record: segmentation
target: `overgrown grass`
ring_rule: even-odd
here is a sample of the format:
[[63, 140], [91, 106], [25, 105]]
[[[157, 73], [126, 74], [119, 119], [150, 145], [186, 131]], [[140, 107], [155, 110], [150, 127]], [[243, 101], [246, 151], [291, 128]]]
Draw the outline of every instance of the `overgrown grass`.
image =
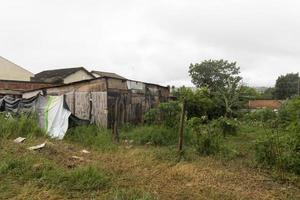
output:
[[46, 136], [46, 135], [45, 131], [40, 128], [38, 124], [37, 119], [34, 114], [28, 115], [15, 116], [7, 115], [1, 112], [0, 117], [0, 138], [6, 138], [21, 137], [34, 138], [32, 137]]
[[[124, 139], [133, 140], [135, 144], [143, 145], [147, 144], [156, 145], [154, 146], [172, 145], [177, 144], [178, 140], [178, 131], [175, 129], [166, 127], [164, 126], [152, 125], [150, 126], [141, 126], [127, 130], [121, 132], [121, 138]], [[190, 141], [188, 132], [186, 132], [185, 137], [185, 141]]]
[[71, 170], [66, 170], [49, 161], [43, 160], [37, 161], [31, 157], [21, 157], [15, 158], [12, 156], [5, 159], [0, 162], [0, 179], [6, 179], [13, 178], [23, 182], [23, 183], [30, 182], [35, 182], [36, 184], [50, 188], [62, 189], [66, 191], [88, 191], [99, 190], [105, 188], [109, 186], [110, 180], [108, 175], [102, 171], [94, 167], [90, 166], [75, 169]]
[[80, 126], [69, 129], [65, 137], [65, 140], [82, 144], [83, 145], [93, 147], [102, 150], [114, 150], [118, 147], [112, 142], [112, 133], [108, 130], [100, 127], [96, 125], [91, 125], [87, 126]]

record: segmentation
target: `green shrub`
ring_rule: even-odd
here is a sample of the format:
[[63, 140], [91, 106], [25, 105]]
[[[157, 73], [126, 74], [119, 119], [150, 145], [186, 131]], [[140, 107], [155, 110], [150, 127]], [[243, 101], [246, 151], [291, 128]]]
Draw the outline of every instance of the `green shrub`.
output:
[[208, 133], [208, 132], [206, 133], [198, 134], [193, 142], [196, 150], [200, 155], [204, 155], [206, 156], [211, 155], [215, 155], [219, 153], [221, 149], [221, 139], [219, 134], [213, 133]]
[[191, 143], [195, 149], [200, 155], [204, 155], [206, 156], [211, 155], [215, 155], [219, 153], [221, 149], [222, 140], [219, 133], [217, 133], [215, 127], [210, 124], [204, 124], [206, 125], [201, 124], [201, 120], [198, 118], [192, 118], [192, 119], [188, 121], [188, 129], [191, 133], [192, 137], [191, 138]]
[[247, 121], [256, 122], [265, 123], [270, 121], [273, 120], [277, 119], [277, 115], [276, 112], [270, 109], [260, 109], [246, 114], [244, 117], [245, 120]]
[[106, 129], [100, 127], [96, 125], [89, 125], [87, 126], [79, 126], [69, 129], [66, 134], [65, 139], [66, 140], [79, 143], [83, 145], [92, 147], [97, 148], [101, 150], [112, 150], [116, 149], [116, 145], [113, 143], [112, 139], [112, 135], [110, 131]]
[[153, 124], [157, 124], [161, 121], [158, 121], [161, 119], [158, 119], [159, 113], [160, 115], [160, 110], [157, 108], [153, 108], [151, 109], [145, 114], [144, 119], [145, 117], [145, 122], [149, 125]]
[[287, 132], [285, 133], [272, 133], [265, 135], [256, 141], [256, 147], [255, 149], [257, 162], [263, 165], [263, 166], [291, 172], [298, 174], [300, 174], [300, 133], [293, 133]]
[[218, 119], [213, 121], [212, 123], [214, 127], [222, 133], [224, 137], [228, 135], [236, 135], [238, 131], [238, 122], [236, 120], [223, 117], [221, 117]]
[[31, 115], [27, 116], [26, 115], [16, 116], [6, 115], [2, 112], [0, 115], [0, 137], [5, 138], [20, 137], [20, 136], [29, 138], [41, 136], [46, 136], [45, 131], [44, 131], [39, 127], [36, 116], [35, 115]]
[[181, 107], [179, 102], [177, 101], [171, 101], [166, 103], [162, 103], [156, 108], [150, 109], [145, 115], [145, 122], [149, 125], [163, 125], [169, 127], [176, 127], [179, 121], [180, 117]]
[[300, 132], [300, 97], [295, 97], [286, 102], [279, 111], [279, 117], [281, 124], [282, 124], [288, 129], [293, 132]]

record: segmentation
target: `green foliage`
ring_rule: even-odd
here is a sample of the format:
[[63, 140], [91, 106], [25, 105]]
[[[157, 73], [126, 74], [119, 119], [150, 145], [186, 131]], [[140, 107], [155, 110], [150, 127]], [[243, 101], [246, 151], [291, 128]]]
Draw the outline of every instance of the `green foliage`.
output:
[[[137, 144], [144, 145], [150, 143], [148, 144], [157, 145], [172, 145], [177, 143], [178, 139], [178, 135], [176, 130], [163, 126], [155, 125], [151, 125], [153, 126], [149, 126], [137, 127], [129, 132], [122, 132], [121, 134], [121, 138], [126, 139], [135, 140], [133, 141]], [[185, 137], [188, 137], [187, 133]]]
[[149, 110], [145, 115], [145, 120], [147, 124], [161, 124], [168, 127], [176, 127], [179, 121], [180, 117], [181, 107], [179, 102], [177, 101], [169, 101], [171, 102], [163, 103], [159, 104], [158, 108], [154, 108]]
[[253, 122], [266, 123], [271, 121], [277, 119], [278, 115], [277, 117], [277, 113], [270, 109], [261, 109], [245, 114], [244, 119], [249, 122]]
[[272, 132], [263, 136], [257, 140], [256, 145], [256, 158], [257, 162], [265, 166], [273, 168], [273, 167], [279, 170], [287, 171], [292, 172], [299, 175], [300, 173], [300, 133], [292, 133], [288, 132], [284, 133]]
[[213, 126], [219, 130], [221, 130], [220, 131], [225, 138], [228, 135], [236, 135], [238, 131], [238, 124], [237, 120], [227, 118], [223, 117], [218, 118], [220, 119], [215, 120], [212, 122]]
[[246, 86], [242, 85], [244, 86], [241, 86], [240, 90], [241, 96], [244, 100], [249, 100], [260, 99], [261, 97], [261, 95], [255, 88]]
[[221, 150], [222, 138], [221, 140], [220, 134], [215, 131], [214, 127], [209, 124], [205, 125], [201, 124], [201, 119], [197, 118], [192, 118], [192, 119], [188, 121], [188, 127], [191, 133], [192, 137], [191, 142], [196, 151], [201, 155], [205, 155], [205, 156], [218, 154]]
[[261, 97], [261, 99], [271, 99], [269, 100], [274, 99], [275, 99], [275, 88], [271, 87], [269, 88], [267, 88], [263, 93]]
[[69, 129], [66, 134], [65, 139], [66, 140], [79, 143], [83, 145], [89, 146], [102, 150], [115, 150], [117, 145], [113, 144], [112, 137], [112, 135], [109, 130], [100, 127], [96, 125], [89, 125], [87, 126], [79, 126]]
[[231, 63], [225, 60], [206, 60], [198, 64], [199, 63], [193, 64], [191, 64], [189, 68], [189, 73], [192, 79], [192, 81], [196, 86], [200, 88], [202, 87], [206, 87], [213, 91], [219, 90], [219, 88], [223, 88], [228, 84], [228, 80], [235, 78], [241, 80], [241, 77], [238, 76], [240, 72], [240, 68], [236, 66], [236, 62]]
[[197, 134], [193, 142], [195, 149], [200, 155], [206, 155], [206, 156], [210, 155], [214, 155], [218, 154], [221, 150], [221, 141], [220, 134], [219, 134], [212, 132], [203, 132], [205, 133]]
[[208, 116], [213, 117], [213, 110], [215, 109], [216, 105], [215, 105], [208, 89], [206, 88], [198, 88], [194, 90], [191, 89], [191, 88], [181, 87], [179, 88], [173, 92], [173, 96], [177, 97], [179, 100], [183, 101], [183, 99], [185, 99], [187, 103], [187, 107], [186, 107], [188, 119], [194, 117]]
[[240, 68], [236, 66], [235, 62], [230, 63], [224, 60], [206, 60], [201, 63], [191, 64], [189, 70], [190, 75], [194, 84], [199, 88], [204, 87], [208, 88], [214, 95], [216, 100], [219, 100], [218, 104], [225, 108], [225, 116], [231, 117], [234, 112], [234, 109], [238, 107], [240, 95], [240, 81], [243, 79], [239, 76], [240, 72]]
[[46, 136], [45, 131], [42, 130], [39, 126], [36, 118], [35, 115], [25, 116], [26, 115], [16, 116], [12, 116], [9, 114], [0, 113], [0, 138], [24, 137], [30, 138], [40, 136]]
[[298, 93], [299, 76], [299, 73], [290, 73], [285, 75], [279, 76], [276, 82], [275, 89], [275, 97], [278, 99], [284, 100], [285, 99], [290, 98]]
[[295, 97], [286, 102], [279, 111], [279, 118], [282, 124], [284, 124], [290, 130], [294, 132], [300, 132], [300, 97]]

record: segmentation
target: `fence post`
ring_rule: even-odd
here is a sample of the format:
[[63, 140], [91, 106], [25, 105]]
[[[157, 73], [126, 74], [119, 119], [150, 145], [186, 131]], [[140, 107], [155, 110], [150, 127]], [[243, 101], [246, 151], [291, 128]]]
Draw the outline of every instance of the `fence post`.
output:
[[179, 135], [179, 140], [178, 147], [179, 153], [181, 153], [183, 149], [183, 137], [184, 123], [185, 119], [186, 105], [186, 100], [184, 99], [183, 98], [182, 109], [180, 120]]
[[119, 113], [118, 111], [119, 97], [117, 97], [115, 104], [114, 119], [113, 133], [115, 142], [119, 142], [119, 138], [118, 127], [118, 117]]

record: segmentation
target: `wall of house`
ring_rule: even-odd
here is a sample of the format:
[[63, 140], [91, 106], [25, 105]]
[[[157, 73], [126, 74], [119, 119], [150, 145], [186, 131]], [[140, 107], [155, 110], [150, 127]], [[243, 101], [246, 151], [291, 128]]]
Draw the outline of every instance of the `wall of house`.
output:
[[80, 70], [80, 71], [75, 72], [77, 73], [72, 74], [64, 79], [64, 83], [66, 84], [70, 83], [84, 80], [93, 79], [94, 77], [89, 74], [85, 71], [84, 70]]
[[26, 81], [30, 81], [30, 77], [34, 76], [32, 73], [15, 64], [4, 58], [0, 57], [0, 79], [5, 80], [9, 80]]
[[[138, 88], [128, 89], [127, 81], [111, 78], [101, 78], [92, 80], [45, 89], [48, 95], [64, 95], [67, 104], [71, 112], [76, 116], [82, 119], [90, 120], [93, 123], [99, 124], [104, 127], [112, 127], [115, 117], [114, 118], [117, 99], [118, 99], [118, 121], [119, 125], [126, 123], [133, 123], [137, 124], [144, 121], [144, 114], [151, 108], [157, 106], [160, 102], [164, 102], [168, 100], [169, 92], [169, 88], [139, 82]], [[39, 90], [24, 93], [23, 96], [28, 98], [32, 95], [36, 95]]]
[[132, 81], [124, 81], [116, 79], [108, 80], [108, 101], [107, 99], [108, 107], [108, 127], [113, 127], [115, 116], [115, 106], [118, 101], [118, 119], [119, 125], [127, 123], [132, 123], [136, 124], [144, 122], [144, 114], [152, 108], [156, 107], [160, 102], [164, 102], [168, 101], [169, 93], [169, 88], [147, 83]]

